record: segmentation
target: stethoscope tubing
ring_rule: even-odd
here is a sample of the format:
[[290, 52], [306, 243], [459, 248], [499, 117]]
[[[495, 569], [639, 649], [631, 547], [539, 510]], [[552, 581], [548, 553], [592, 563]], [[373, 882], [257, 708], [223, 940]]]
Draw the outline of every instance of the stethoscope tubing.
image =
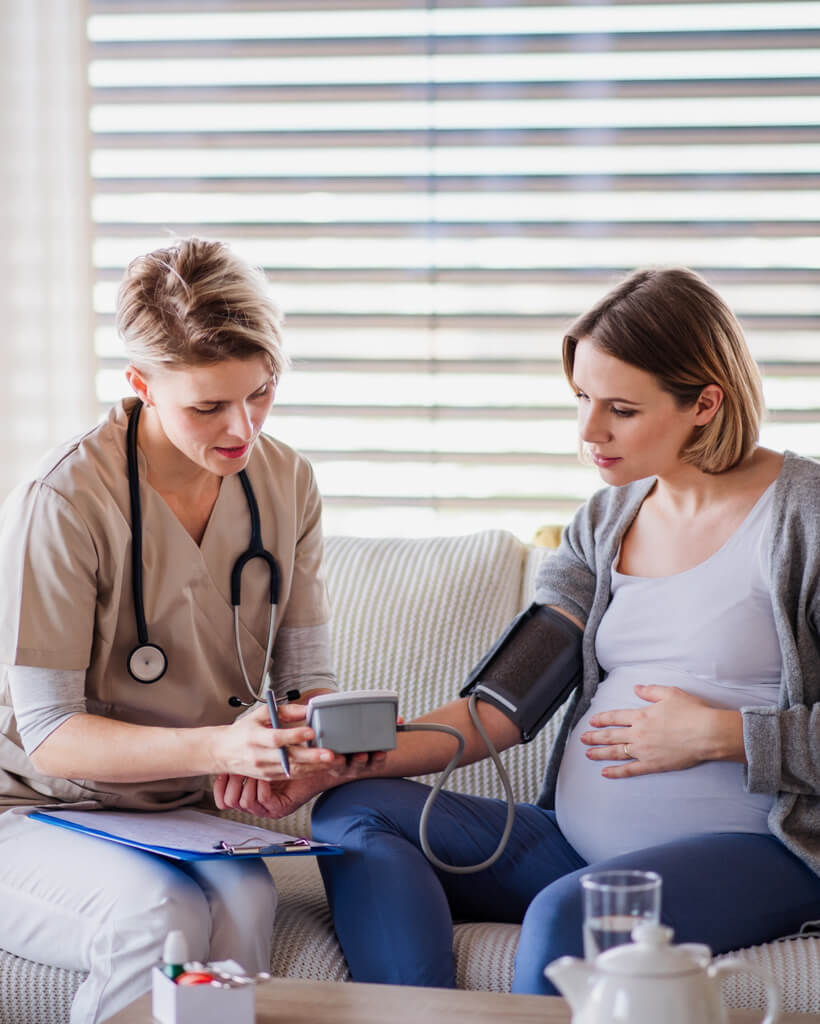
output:
[[[248, 506], [251, 526], [249, 547], [238, 556], [232, 568], [230, 578], [230, 598], [233, 609], [234, 635], [237, 658], [244, 683], [254, 702], [266, 700], [264, 695], [273, 646], [281, 579], [279, 566], [273, 554], [265, 549], [262, 541], [259, 509], [250, 480], [244, 468], [238, 474]], [[128, 656], [128, 671], [136, 681], [145, 684], [156, 682], [167, 672], [168, 660], [163, 648], [149, 640], [144, 607], [143, 584], [142, 523], [137, 446], [137, 430], [143, 402], [138, 399], [129, 416], [126, 438], [126, 451], [132, 534], [131, 560], [132, 572], [132, 594], [137, 632], [138, 644]], [[254, 690], [249, 680], [242, 652], [240, 632], [241, 578], [245, 565], [254, 558], [262, 559], [268, 567], [270, 579], [270, 605], [268, 630], [263, 668], [258, 691]]]
[[148, 633], [144, 610], [143, 591], [142, 528], [142, 521], [137, 452], [137, 429], [143, 402], [138, 401], [129, 417], [126, 444], [132, 535], [131, 555], [132, 571], [132, 593], [139, 644], [144, 645], [148, 643]]

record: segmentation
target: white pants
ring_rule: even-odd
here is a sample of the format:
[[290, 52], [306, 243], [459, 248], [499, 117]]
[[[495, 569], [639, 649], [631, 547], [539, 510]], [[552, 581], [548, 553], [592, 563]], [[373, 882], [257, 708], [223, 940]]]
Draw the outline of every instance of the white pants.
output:
[[110, 1017], [150, 988], [150, 967], [160, 959], [165, 937], [172, 928], [185, 933], [191, 960], [236, 959], [250, 974], [269, 969], [271, 938], [278, 894], [262, 859], [175, 862], [142, 851], [28, 819], [24, 814], [7, 812], [0, 815], [0, 947], [16, 955], [42, 963], [89, 973], [73, 1000], [70, 1024], [94, 1024]]

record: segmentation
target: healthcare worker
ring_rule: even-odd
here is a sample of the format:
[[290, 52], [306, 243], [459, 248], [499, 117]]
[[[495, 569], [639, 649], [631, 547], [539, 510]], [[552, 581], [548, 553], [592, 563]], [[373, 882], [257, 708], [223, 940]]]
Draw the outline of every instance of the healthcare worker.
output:
[[[192, 960], [235, 958], [251, 973], [268, 969], [277, 893], [262, 860], [180, 863], [31, 820], [23, 813], [34, 805], [76, 804], [148, 811], [195, 805], [211, 794], [211, 777], [251, 776], [263, 796], [268, 779], [283, 778], [281, 748], [286, 745], [294, 779], [321, 766], [344, 771], [344, 762], [329, 751], [304, 747], [312, 735], [296, 705], [280, 707], [280, 729], [273, 729], [265, 702], [254, 705], [242, 676], [255, 688], [266, 676], [266, 652], [273, 613], [271, 686], [279, 699], [297, 689], [301, 700], [336, 687], [330, 660], [327, 595], [322, 570], [321, 503], [311, 466], [300, 454], [262, 433], [283, 367], [279, 316], [263, 276], [218, 242], [189, 239], [134, 260], [127, 270], [118, 297], [118, 325], [130, 360], [125, 375], [135, 396], [118, 403], [98, 426], [49, 455], [33, 476], [10, 495], [0, 511], [0, 664], [0, 948], [37, 962], [88, 972], [72, 1005], [71, 1024], [105, 1020], [145, 991], [169, 929], [183, 930]], [[250, 546], [254, 504], [258, 512], [257, 545], [268, 552], [243, 564], [237, 630], [244, 671], [237, 664], [231, 575], [237, 560]], [[271, 606], [271, 577], [278, 577], [277, 605]], [[235, 697], [252, 705], [238, 715]]]

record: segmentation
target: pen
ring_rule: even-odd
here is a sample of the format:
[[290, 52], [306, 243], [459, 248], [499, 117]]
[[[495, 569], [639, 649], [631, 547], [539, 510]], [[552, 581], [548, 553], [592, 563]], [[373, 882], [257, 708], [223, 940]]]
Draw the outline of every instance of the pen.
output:
[[[267, 704], [272, 727], [278, 730], [279, 724], [275, 698], [271, 689], [265, 690], [265, 697]], [[280, 746], [279, 751], [282, 766], [285, 776], [290, 777], [289, 761], [286, 748]]]

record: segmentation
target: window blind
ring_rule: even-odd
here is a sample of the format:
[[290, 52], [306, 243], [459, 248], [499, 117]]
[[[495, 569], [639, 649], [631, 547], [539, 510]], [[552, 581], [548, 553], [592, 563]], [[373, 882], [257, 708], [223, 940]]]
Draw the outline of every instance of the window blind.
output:
[[323, 493], [327, 532], [373, 534], [449, 533], [502, 525], [528, 540], [542, 523], [564, 523], [601, 481], [576, 458], [575, 401], [560, 373], [560, 342], [566, 325], [636, 265], [683, 263], [703, 273], [738, 313], [763, 372], [768, 411], [762, 442], [820, 456], [820, 1], [582, 3], [283, 0], [91, 0], [88, 20], [98, 398], [102, 408], [123, 393], [123, 355], [112, 324], [116, 285], [129, 258], [181, 235], [218, 236], [266, 271], [287, 318], [286, 340], [293, 367], [282, 382], [268, 430], [311, 457]]

